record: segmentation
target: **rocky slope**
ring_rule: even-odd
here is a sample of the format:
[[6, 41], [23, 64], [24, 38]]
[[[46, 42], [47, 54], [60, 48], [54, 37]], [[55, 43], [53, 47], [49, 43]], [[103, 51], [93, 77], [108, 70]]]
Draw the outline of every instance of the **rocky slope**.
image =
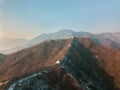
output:
[[22, 79], [12, 84], [8, 90], [84, 90], [82, 86], [80, 86], [79, 82], [73, 78], [73, 76], [67, 72], [62, 68], [57, 68], [53, 70], [48, 72], [49, 71], [45, 71], [35, 74], [34, 74], [28, 77]]
[[[0, 75], [1, 83], [9, 82], [7, 84], [0, 86], [4, 89], [11, 84], [11, 85], [8, 90], [60, 90], [120, 90], [120, 82], [119, 84], [120, 78], [120, 70], [119, 72], [120, 64], [120, 51], [111, 48], [103, 47], [95, 43], [91, 40], [88, 38], [72, 38], [74, 39], [57, 40], [53, 40], [44, 42], [35, 46], [21, 51], [13, 54], [8, 55], [4, 62], [0, 63]], [[59, 64], [55, 62], [60, 61]]]

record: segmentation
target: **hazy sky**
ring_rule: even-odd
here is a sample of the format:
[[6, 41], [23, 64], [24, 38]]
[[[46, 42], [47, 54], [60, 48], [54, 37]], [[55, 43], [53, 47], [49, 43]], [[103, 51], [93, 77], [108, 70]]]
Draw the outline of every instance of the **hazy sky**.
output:
[[17, 38], [21, 37], [26, 38], [31, 38], [42, 33], [46, 33], [53, 32], [63, 29], [72, 29], [76, 31], [85, 31], [94, 33], [107, 32], [115, 32], [120, 31], [120, 0], [0, 0], [0, 37], [6, 37]]

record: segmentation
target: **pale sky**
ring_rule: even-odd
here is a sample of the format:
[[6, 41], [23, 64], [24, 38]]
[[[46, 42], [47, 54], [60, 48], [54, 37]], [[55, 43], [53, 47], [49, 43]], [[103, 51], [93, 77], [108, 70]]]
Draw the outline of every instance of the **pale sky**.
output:
[[0, 37], [20, 38], [31, 38], [40, 34], [43, 33], [55, 32], [60, 30], [63, 29], [71, 29], [77, 31], [82, 31], [94, 33], [107, 32], [120, 32], [120, 0], [0, 0]]

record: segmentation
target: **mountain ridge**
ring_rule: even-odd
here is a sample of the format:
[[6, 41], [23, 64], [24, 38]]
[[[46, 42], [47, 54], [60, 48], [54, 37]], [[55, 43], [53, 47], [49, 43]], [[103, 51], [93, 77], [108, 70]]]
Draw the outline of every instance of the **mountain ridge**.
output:
[[[12, 77], [17, 77], [15, 76], [14, 76], [15, 72], [19, 72], [25, 74], [26, 71], [26, 74], [29, 70], [35, 71], [39, 68], [38, 66], [40, 66], [41, 69], [43, 67], [42, 62], [45, 67], [53, 65], [56, 65], [56, 61], [60, 60], [60, 65], [61, 69], [57, 65], [58, 69], [55, 69], [54, 69], [47, 74], [43, 74], [41, 77], [45, 75], [47, 75], [46, 78], [50, 79], [52, 84], [56, 84], [53, 82], [55, 80], [50, 78], [52, 77], [48, 77], [51, 72], [54, 77], [58, 78], [59, 76], [54, 75], [54, 73], [58, 74], [58, 75], [64, 71], [73, 76], [77, 81], [82, 89], [78, 88], [78, 90], [93, 90], [91, 89], [100, 90], [113, 90], [113, 88], [116, 90], [120, 90], [114, 88], [120, 88], [119, 85], [119, 80], [120, 80], [118, 75], [120, 75], [119, 72], [119, 64], [118, 64], [120, 61], [119, 54], [120, 56], [120, 51], [110, 48], [103, 47], [99, 45], [90, 39], [85, 37], [86, 38], [74, 38], [76, 37], [70, 39], [57, 40], [53, 40], [47, 41], [42, 43], [18, 52], [18, 53], [11, 54], [8, 58], [10, 59], [11, 56], [11, 60], [7, 60], [1, 63], [0, 68], [1, 69], [0, 71], [5, 71], [9, 73], [7, 74], [3, 74], [3, 76], [0, 75], [1, 79], [6, 80], [9, 76], [6, 75], [13, 75]], [[57, 52], [55, 48], [57, 48], [59, 53], [60, 52], [62, 53], [57, 56], [64, 56], [59, 58], [58, 57], [54, 59], [54, 58], [49, 59], [45, 57], [44, 56], [42, 53], [47, 53], [50, 49], [50, 52], [52, 49], [53, 53], [54, 51], [53, 56], [56, 56]], [[39, 50], [41, 50], [41, 51], [42, 58], [39, 57], [39, 55], [37, 55], [33, 58], [34, 55], [36, 54], [40, 54]], [[5, 66], [11, 69], [11, 70], [6, 71], [5, 67], [2, 65], [7, 65]], [[58, 86], [59, 86], [59, 80], [57, 81], [55, 81]], [[52, 54], [52, 53], [48, 53], [49, 54], [48, 57], [50, 58], [50, 57]], [[14, 58], [18, 56], [20, 56], [18, 60]], [[64, 77], [64, 74], [67, 79], [66, 73], [65, 75], [64, 73], [61, 77]], [[64, 80], [66, 78], [60, 78], [63, 79], [63, 80], [64, 84], [66, 80]], [[76, 86], [74, 86], [75, 82], [72, 84], [75, 89]], [[32, 67], [31, 69], [28, 64], [32, 65]], [[14, 65], [17, 65], [17, 71], [15, 70], [16, 66]], [[25, 68], [27, 64], [29, 68]], [[17, 74], [19, 75], [18, 77], [22, 75], [22, 74]], [[57, 47], [62, 47], [64, 48], [59, 48]], [[38, 60], [34, 58], [39, 58]], [[114, 71], [116, 73], [111, 73]], [[60, 87], [63, 87], [61, 85], [60, 83]], [[32, 55], [31, 52], [31, 51], [33, 51]], [[60, 72], [56, 72], [59, 71], [59, 68], [60, 70]], [[32, 62], [33, 64], [29, 64]], [[33, 65], [35, 65], [35, 67], [33, 67]], [[74, 81], [71, 81], [71, 82], [72, 83]], [[43, 52], [45, 51], [47, 51], [47, 52]], [[9, 64], [9, 65], [6, 64], [10, 63]], [[12, 68], [10, 66], [11, 64]], [[31, 61], [30, 63], [29, 60]], [[35, 62], [38, 61], [40, 62]], [[18, 66], [20, 65], [21, 67]], [[11, 73], [14, 72], [13, 74]], [[71, 79], [74, 80], [73, 78]], [[105, 85], [103, 84], [106, 83]], [[59, 41], [59, 45], [58, 43]], [[114, 57], [113, 55], [114, 53]], [[21, 60], [20, 58], [21, 56]], [[112, 64], [113, 62], [113, 66]], [[115, 67], [114, 65], [115, 63]], [[84, 74], [84, 78], [83, 76]], [[4, 75], [4, 79], [3, 77]]]

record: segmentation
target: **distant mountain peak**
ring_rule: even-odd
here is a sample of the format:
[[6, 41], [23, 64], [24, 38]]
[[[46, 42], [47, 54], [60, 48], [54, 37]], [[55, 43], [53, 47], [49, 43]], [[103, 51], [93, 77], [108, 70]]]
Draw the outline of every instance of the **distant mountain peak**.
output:
[[73, 32], [73, 30], [71, 29], [62, 29], [57, 32]]

